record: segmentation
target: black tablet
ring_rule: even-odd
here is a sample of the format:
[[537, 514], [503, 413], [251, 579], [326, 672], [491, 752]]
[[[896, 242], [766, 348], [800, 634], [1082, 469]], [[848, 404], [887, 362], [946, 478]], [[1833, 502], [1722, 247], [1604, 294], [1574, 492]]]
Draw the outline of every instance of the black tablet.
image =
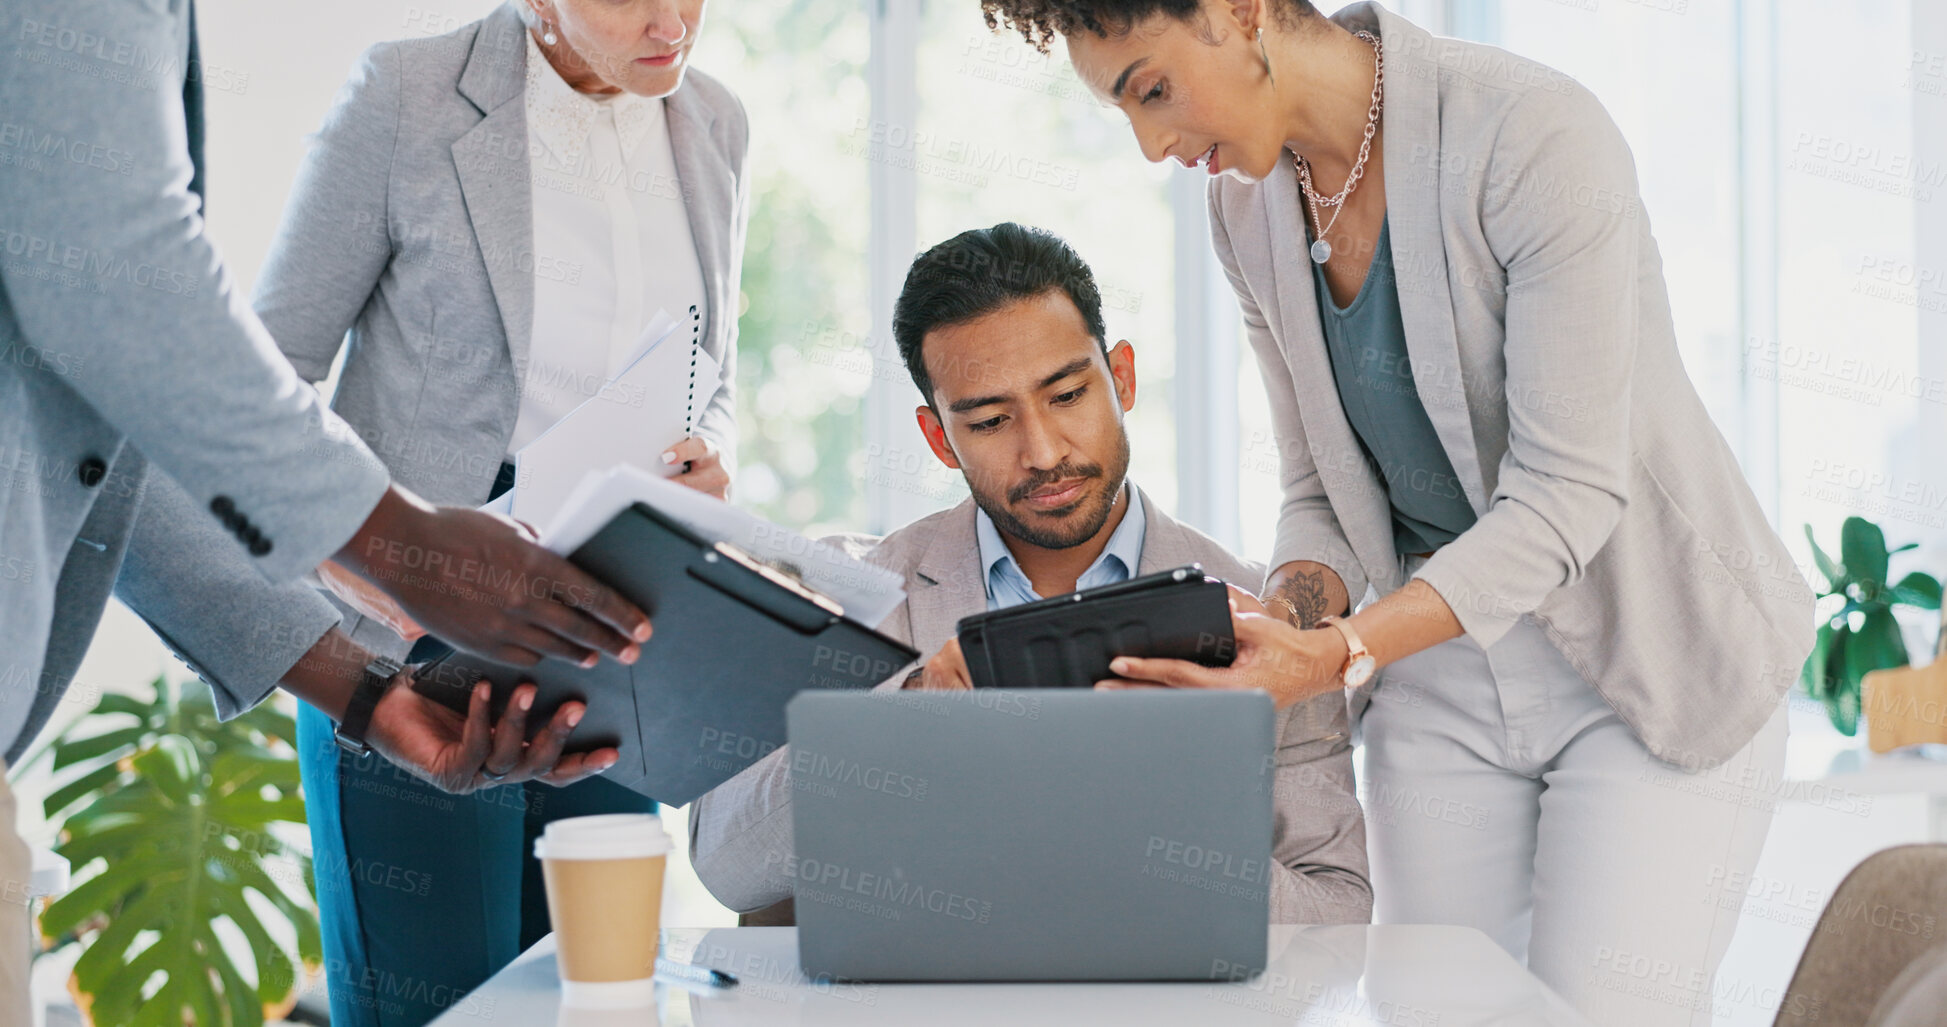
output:
[[965, 618], [958, 623], [958, 639], [975, 688], [1086, 688], [1113, 676], [1109, 661], [1118, 656], [1185, 659], [1209, 666], [1229, 666], [1236, 648], [1225, 584], [1192, 565]]

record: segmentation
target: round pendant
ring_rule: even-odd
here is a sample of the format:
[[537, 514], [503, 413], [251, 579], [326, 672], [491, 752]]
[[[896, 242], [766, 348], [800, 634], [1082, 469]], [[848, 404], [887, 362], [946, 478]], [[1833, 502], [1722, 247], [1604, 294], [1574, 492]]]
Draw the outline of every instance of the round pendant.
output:
[[1321, 238], [1312, 243], [1310, 249], [1311, 259], [1316, 263], [1322, 265], [1328, 261], [1332, 252], [1332, 248], [1329, 242]]

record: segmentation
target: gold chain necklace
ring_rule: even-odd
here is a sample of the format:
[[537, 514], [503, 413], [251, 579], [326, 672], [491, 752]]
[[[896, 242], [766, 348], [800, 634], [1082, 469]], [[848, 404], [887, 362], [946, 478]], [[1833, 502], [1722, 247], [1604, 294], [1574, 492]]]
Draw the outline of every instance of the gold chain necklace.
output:
[[[1362, 30], [1354, 34], [1374, 48], [1375, 72], [1367, 121], [1355, 164], [1341, 190], [1331, 197], [1320, 197], [1314, 188], [1308, 161], [1301, 155], [1294, 154], [1293, 159], [1302, 190], [1308, 202], [1314, 224], [1322, 224], [1310, 249], [1310, 257], [1316, 264], [1324, 265], [1332, 255], [1332, 247], [1325, 237], [1337, 219], [1362, 176], [1377, 129], [1382, 108], [1383, 52], [1378, 38], [1368, 31]], [[1330, 222], [1321, 222], [1320, 206], [1335, 208]]]

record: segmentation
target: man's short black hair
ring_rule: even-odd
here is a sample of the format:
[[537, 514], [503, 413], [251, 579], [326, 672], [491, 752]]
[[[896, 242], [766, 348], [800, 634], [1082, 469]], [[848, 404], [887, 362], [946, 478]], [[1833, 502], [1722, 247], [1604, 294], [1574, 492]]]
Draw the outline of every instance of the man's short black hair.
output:
[[976, 320], [1015, 302], [1038, 297], [1060, 288], [1078, 309], [1092, 337], [1108, 352], [1100, 296], [1091, 269], [1065, 241], [1049, 231], [1008, 222], [988, 228], [966, 231], [920, 254], [910, 268], [893, 312], [893, 333], [902, 358], [927, 404], [933, 404], [933, 390], [922, 352], [923, 337], [935, 329]]

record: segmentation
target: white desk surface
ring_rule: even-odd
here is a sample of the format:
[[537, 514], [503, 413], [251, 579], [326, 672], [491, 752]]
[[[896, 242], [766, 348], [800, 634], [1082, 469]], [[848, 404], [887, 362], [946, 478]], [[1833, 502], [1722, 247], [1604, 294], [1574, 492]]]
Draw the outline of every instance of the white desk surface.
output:
[[810, 981], [799, 971], [794, 928], [665, 929], [662, 954], [737, 974], [737, 987], [699, 990], [658, 984], [656, 1007], [622, 1011], [562, 1009], [552, 936], [544, 939], [471, 994], [458, 1000], [432, 1027], [480, 1027], [485, 1024], [517, 1024], [525, 1027], [726, 1027], [730, 1025], [1004, 1025], [1008, 1027], [1094, 1023], [1125, 1025], [1292, 1025], [1442, 1027], [1587, 1024], [1565, 1002], [1479, 932], [1465, 927], [1403, 926], [1271, 927], [1268, 970], [1250, 981], [1237, 983], [969, 984], [859, 984]]
[[1860, 794], [1887, 794], [1916, 793], [1932, 795], [1947, 794], [1947, 745], [1918, 746], [1878, 755], [1865, 749], [1862, 744], [1817, 745], [1809, 741], [1796, 749], [1789, 746], [1783, 796], [1803, 801], [1826, 802], [1823, 794], [1807, 786], [1821, 784]]

